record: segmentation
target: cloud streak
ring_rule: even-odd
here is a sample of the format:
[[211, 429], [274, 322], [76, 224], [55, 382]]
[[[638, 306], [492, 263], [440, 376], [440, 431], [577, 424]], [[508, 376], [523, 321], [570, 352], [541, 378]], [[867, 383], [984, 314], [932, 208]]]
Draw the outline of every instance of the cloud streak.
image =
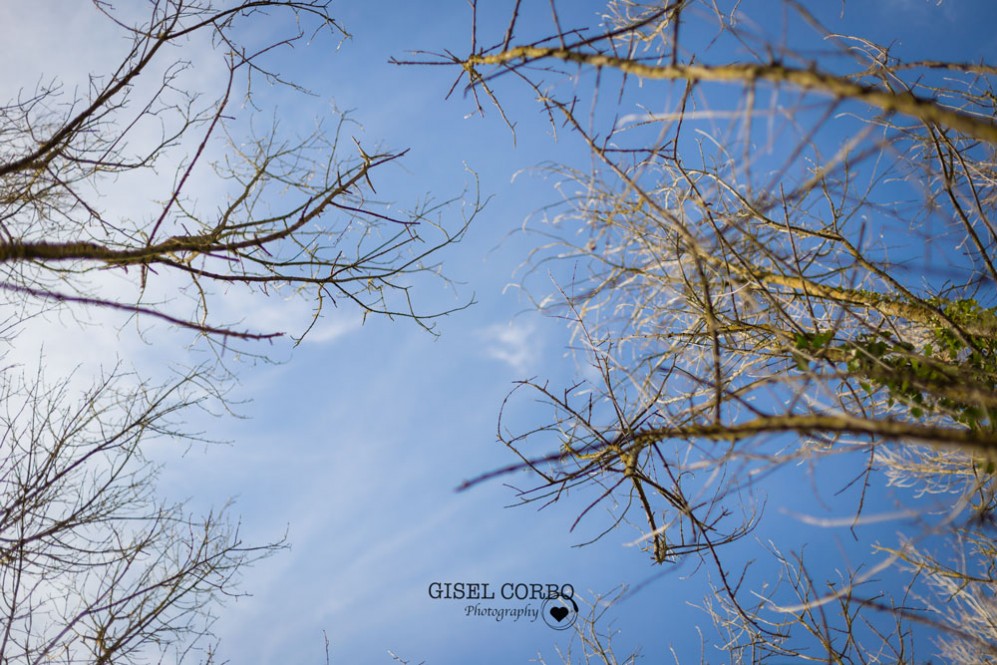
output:
[[479, 331], [477, 336], [484, 342], [483, 351], [485, 356], [503, 363], [520, 375], [530, 374], [532, 369], [536, 367], [541, 357], [542, 339], [533, 323], [518, 323], [510, 322], [506, 324], [493, 324]]

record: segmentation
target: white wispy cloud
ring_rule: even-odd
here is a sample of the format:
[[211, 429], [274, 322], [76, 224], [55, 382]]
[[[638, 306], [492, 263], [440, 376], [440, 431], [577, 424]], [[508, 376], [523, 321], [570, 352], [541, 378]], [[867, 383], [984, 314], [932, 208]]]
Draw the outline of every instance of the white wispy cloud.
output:
[[504, 363], [519, 374], [527, 374], [538, 363], [542, 346], [542, 342], [535, 325], [530, 322], [521, 323], [511, 322], [507, 324], [493, 324], [479, 331], [477, 336], [484, 341], [483, 350], [486, 356]]

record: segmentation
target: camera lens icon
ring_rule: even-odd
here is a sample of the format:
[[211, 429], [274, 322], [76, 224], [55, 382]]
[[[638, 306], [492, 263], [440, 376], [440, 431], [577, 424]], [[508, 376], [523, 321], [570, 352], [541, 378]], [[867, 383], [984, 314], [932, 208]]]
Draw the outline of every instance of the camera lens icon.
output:
[[560, 594], [555, 594], [544, 601], [541, 610], [544, 622], [551, 628], [555, 630], [565, 630], [573, 626], [578, 616], [578, 608], [577, 604], [572, 597]]

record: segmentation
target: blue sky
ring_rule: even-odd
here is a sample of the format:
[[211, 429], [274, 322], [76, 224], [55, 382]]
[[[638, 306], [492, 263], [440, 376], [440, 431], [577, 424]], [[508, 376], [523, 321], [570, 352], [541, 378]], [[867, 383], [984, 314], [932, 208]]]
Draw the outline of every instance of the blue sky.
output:
[[[233, 498], [247, 540], [277, 538], [287, 531], [291, 548], [247, 571], [242, 588], [252, 596], [229, 602], [220, 613], [221, 654], [235, 662], [323, 663], [323, 630], [330, 638], [332, 663], [392, 663], [389, 650], [414, 663], [519, 663], [541, 654], [555, 663], [554, 648], [572, 639], [541, 624], [465, 616], [467, 601], [432, 599], [427, 590], [431, 582], [543, 583], [571, 584], [582, 599], [648, 583], [608, 612], [621, 653], [639, 645], [649, 662], [663, 662], [670, 647], [686, 662], [699, 662], [698, 624], [712, 643], [710, 620], [696, 608], [708, 590], [706, 576], [688, 563], [659, 569], [631, 542], [639, 533], [625, 526], [590, 546], [575, 547], [598, 533], [599, 517], [568, 532], [581, 503], [570, 500], [538, 512], [533, 506], [510, 508], [516, 494], [500, 480], [457, 494], [461, 481], [515, 460], [496, 441], [496, 419], [502, 400], [520, 378], [541, 377], [563, 386], [585, 371], [584, 360], [567, 353], [568, 334], [561, 322], [538, 316], [515, 283], [538, 237], [518, 231], [537, 211], [560, 197], [551, 182], [530, 169], [550, 160], [587, 164], [587, 153], [573, 136], [555, 138], [528, 95], [509, 84], [508, 111], [517, 122], [516, 140], [494, 111], [471, 117], [472, 103], [458, 91], [448, 102], [443, 99], [455, 73], [441, 68], [396, 67], [387, 61], [412, 49], [467, 51], [470, 13], [464, 0], [343, 2], [334, 12], [353, 36], [337, 49], [327, 42], [280, 56], [287, 74], [316, 93], [312, 98], [289, 97], [285, 90], [264, 91], [260, 99], [274, 106], [283, 127], [310, 127], [334, 108], [351, 109], [364, 143], [411, 149], [405, 160], [381, 173], [376, 184], [382, 196], [404, 205], [428, 196], [445, 200], [471, 187], [474, 172], [489, 203], [461, 243], [441, 255], [457, 293], [427, 280], [416, 296], [426, 309], [453, 307], [474, 295], [476, 305], [440, 321], [438, 338], [407, 322], [370, 318], [362, 325], [349, 307], [329, 312], [313, 337], [294, 350], [281, 343], [270, 349], [278, 365], [228, 360], [239, 381], [230, 394], [243, 418], [198, 418], [193, 424], [232, 445], [191, 447], [181, 459], [163, 445], [163, 491], [205, 508]], [[994, 2], [885, 0], [869, 3], [821, 3], [829, 25], [894, 45], [905, 57], [995, 56]], [[45, 73], [73, 80], [113, 55], [114, 46], [99, 39], [109, 28], [75, 3], [51, 2], [24, 10], [0, 8], [0, 29], [26, 26], [9, 36], [13, 55], [0, 66], [0, 84], [5, 95]], [[54, 372], [78, 362], [80, 339], [95, 349], [90, 364], [117, 355], [144, 368], [182, 361], [186, 350], [178, 336], [162, 333], [175, 349], [138, 341], [131, 329], [80, 327], [72, 321], [53, 317], [42, 335], [19, 349], [26, 363], [43, 344]], [[869, 537], [859, 542], [832, 529], [811, 529], [803, 536], [796, 518], [777, 509], [797, 495], [800, 482], [820, 486], [804, 469], [782, 471], [766, 487], [771, 520], [730, 556], [747, 561], [770, 536], [789, 548], [805, 541], [830, 568], [868, 552]], [[547, 1], [524, 0], [523, 36], [551, 32]], [[562, 3], [564, 24], [588, 23], [605, 3], [587, 0]], [[512, 3], [482, 0], [481, 23], [501, 35]], [[543, 418], [544, 410], [518, 403], [511, 422], [524, 426]], [[79, 15], [29, 40], [32, 31], [72, 5]], [[279, 302], [256, 315], [283, 321]], [[537, 291], [551, 287], [543, 273], [531, 276]], [[801, 512], [820, 509], [817, 501], [795, 507]], [[459, 225], [459, 207], [443, 222]]]

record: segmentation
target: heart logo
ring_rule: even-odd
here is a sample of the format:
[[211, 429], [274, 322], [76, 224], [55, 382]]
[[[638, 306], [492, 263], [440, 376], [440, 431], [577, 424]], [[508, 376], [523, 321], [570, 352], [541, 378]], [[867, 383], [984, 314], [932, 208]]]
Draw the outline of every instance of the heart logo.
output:
[[559, 622], [560, 622], [569, 614], [569, 610], [565, 607], [558, 606], [550, 608], [549, 612], [552, 617]]
[[570, 629], [575, 623], [579, 611], [578, 606], [570, 595], [552, 594], [542, 604], [541, 617], [548, 627], [558, 631]]

